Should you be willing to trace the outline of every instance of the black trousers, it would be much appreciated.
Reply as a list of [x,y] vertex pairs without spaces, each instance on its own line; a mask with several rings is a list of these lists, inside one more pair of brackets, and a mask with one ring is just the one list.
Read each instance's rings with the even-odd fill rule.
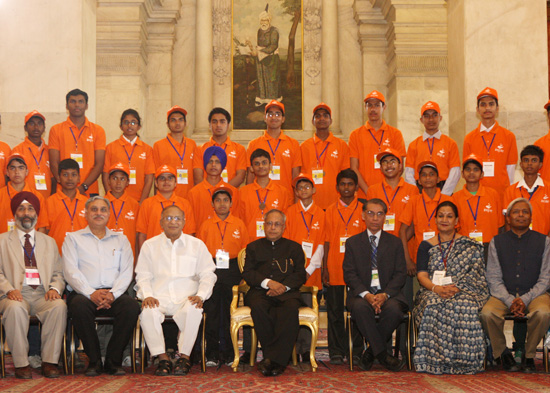
[[[328,348],[330,357],[337,355],[345,357],[349,355],[349,347],[348,336],[345,327],[345,319],[344,315],[345,311],[344,294],[345,296],[346,287],[342,285],[331,285],[326,288],[326,296],[325,294],[327,313],[328,335]],[[358,335],[353,335],[353,355],[360,355],[363,349],[360,337],[355,337]]]
[[385,351],[387,341],[391,339],[393,332],[399,325],[403,319],[404,312],[407,310],[407,305],[394,298],[388,299],[382,306],[378,323],[376,322],[374,310],[365,298],[355,297],[352,299],[348,299],[348,308],[351,312],[356,325],[358,329],[370,346],[375,356]]
[[106,358],[110,360],[115,366],[121,366],[123,351],[132,336],[132,332],[136,324],[140,309],[139,305],[136,300],[125,294],[122,295],[113,302],[110,309],[97,310],[97,306],[89,299],[85,296],[72,291],[69,295],[67,300],[68,312],[78,336],[82,342],[86,353],[91,363],[95,363],[101,360],[100,346],[97,334],[94,320],[96,316],[107,316],[114,317],[113,333],[107,347]]
[[281,365],[286,366],[290,360],[295,342],[298,336],[299,328],[299,309],[303,304],[300,297],[292,297],[281,300],[275,297],[267,296],[265,290],[251,288],[245,298],[245,305],[251,307],[251,314],[257,336],[261,344],[264,359],[267,358]]
[[[220,349],[227,353],[233,353],[233,351],[230,334],[230,306],[232,299],[232,287],[239,284],[241,280],[241,274],[238,265],[237,259],[230,259],[229,269],[216,269],[217,280],[210,298],[204,304],[204,310],[207,316],[205,329],[206,339],[206,356],[210,359],[219,359]],[[223,348],[220,348],[220,342],[223,342]]]

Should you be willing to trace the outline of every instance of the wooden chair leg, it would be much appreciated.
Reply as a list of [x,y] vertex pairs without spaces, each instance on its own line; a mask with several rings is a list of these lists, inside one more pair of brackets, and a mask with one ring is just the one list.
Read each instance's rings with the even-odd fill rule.
[[237,372],[238,367],[239,363],[239,355],[238,338],[238,334],[240,326],[239,324],[235,323],[232,322],[231,325],[230,329],[230,333],[234,351],[234,360],[232,366],[231,366],[234,372]]
[[4,341],[4,330],[2,320],[2,316],[0,316],[0,349],[1,355],[0,353],[1,371],[1,377],[5,379],[5,368]]
[[252,325],[251,338],[251,346],[250,365],[252,367],[254,367],[257,354],[258,340],[253,326]]
[[294,345],[292,353],[292,362],[293,366],[297,366],[298,363],[297,360],[296,345]]
[[69,347],[71,363],[71,375],[74,375],[75,363],[75,354],[76,350],[75,337],[75,330],[73,325],[71,322],[70,333],[71,337],[70,340],[70,347]]
[[546,374],[547,373],[549,372],[549,366],[548,351],[548,347],[545,345],[547,341],[549,334],[548,330],[544,337],[543,342],[543,362]]
[[315,355],[317,342],[318,334],[318,322],[316,322],[314,326],[314,327],[311,328],[312,337],[311,338],[310,357],[310,361],[312,368],[312,372],[316,372],[318,366],[315,359]]
[[206,348],[205,329],[206,319],[206,313],[203,312],[202,320],[202,324],[201,345],[201,370],[204,374],[206,371],[206,358],[205,354]]
[[67,359],[67,336],[66,331],[63,336],[62,354],[63,358],[63,366],[65,375],[68,375],[69,372]]

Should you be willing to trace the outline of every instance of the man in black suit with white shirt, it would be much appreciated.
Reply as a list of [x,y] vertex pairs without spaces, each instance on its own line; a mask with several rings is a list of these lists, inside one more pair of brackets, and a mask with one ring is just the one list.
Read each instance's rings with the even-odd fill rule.
[[[387,207],[381,199],[370,199],[363,206],[362,218],[366,222],[367,230],[349,238],[346,242],[345,254],[343,263],[344,279],[348,288],[347,307],[350,311],[358,329],[369,344],[369,348],[363,353],[359,367],[364,370],[369,370],[375,358],[387,369],[393,371],[400,371],[405,363],[388,354],[386,344],[391,338],[393,332],[398,326],[408,308],[402,289],[405,283],[407,271],[403,248],[399,238],[383,231]],[[378,313],[380,317],[377,324],[374,318]]]

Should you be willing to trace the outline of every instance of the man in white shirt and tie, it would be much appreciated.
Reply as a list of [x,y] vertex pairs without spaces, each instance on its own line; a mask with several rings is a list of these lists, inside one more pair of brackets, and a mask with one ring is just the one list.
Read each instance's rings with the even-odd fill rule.
[[166,315],[172,315],[180,333],[178,340],[178,357],[174,367],[174,375],[187,375],[192,365],[189,358],[197,336],[202,317],[204,301],[210,297],[217,278],[215,273],[216,267],[206,246],[200,239],[182,233],[185,222],[184,212],[176,205],[165,207],[159,221],[164,232],[148,240],[142,246],[136,268],[136,290],[138,298],[143,301],[140,323],[151,356],[159,356],[159,362],[155,375],[164,376],[172,374],[172,364],[166,352],[162,324]]
[[0,311],[8,345],[12,353],[15,369],[15,377],[22,379],[31,379],[31,372],[27,356],[29,348],[27,337],[29,326],[29,315],[35,315],[42,323],[41,336],[42,346],[41,350],[42,366],[42,374],[49,378],[59,378],[59,372],[57,368],[65,330],[67,308],[61,297],[65,284],[63,277],[61,260],[55,241],[50,237],[35,230],[40,207],[39,199],[31,192],[23,191],[13,196],[11,203],[11,210],[14,216],[16,228],[0,235]]
[[[109,219],[111,205],[105,197],[95,196],[86,201],[85,212],[88,226],[78,231],[67,233],[62,249],[65,278],[71,289],[67,302],[69,314],[89,360],[89,364],[85,374],[89,376],[97,376],[104,371],[112,375],[124,375],[125,371],[121,368],[123,351],[130,339],[139,314],[139,304],[126,293],[132,279],[134,257],[129,241],[124,234],[109,230],[106,226]],[[114,316],[113,333],[107,347],[104,366],[102,362],[99,341],[95,325],[95,316]]]

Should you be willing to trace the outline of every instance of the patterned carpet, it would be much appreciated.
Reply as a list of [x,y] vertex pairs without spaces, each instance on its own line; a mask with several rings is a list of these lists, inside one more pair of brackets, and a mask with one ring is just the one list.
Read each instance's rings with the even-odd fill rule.
[[[128,374],[122,377],[102,376],[95,378],[88,378],[80,374],[73,376],[63,376],[56,380],[44,379],[37,371],[33,376],[34,380],[26,381],[16,380],[13,376],[13,368],[10,357],[7,357],[7,378],[0,380],[0,391],[44,393],[49,392],[188,392],[289,392],[442,392],[450,393],[467,392],[550,392],[550,376],[544,373],[528,375],[520,373],[505,373],[501,371],[490,371],[473,376],[433,376],[407,371],[396,373],[387,372],[377,364],[370,372],[350,371],[347,366],[331,366],[326,360],[326,355],[321,352],[319,358],[324,360],[315,374],[311,372],[308,365],[290,366],[282,376],[274,378],[266,378],[260,375],[258,370],[243,365],[237,374],[228,367],[222,365],[219,369],[209,368],[204,375],[198,366],[194,366],[190,374],[184,377],[156,377],[152,375],[154,369],[150,366],[146,374]],[[537,368],[542,369],[542,362],[537,360]]]

